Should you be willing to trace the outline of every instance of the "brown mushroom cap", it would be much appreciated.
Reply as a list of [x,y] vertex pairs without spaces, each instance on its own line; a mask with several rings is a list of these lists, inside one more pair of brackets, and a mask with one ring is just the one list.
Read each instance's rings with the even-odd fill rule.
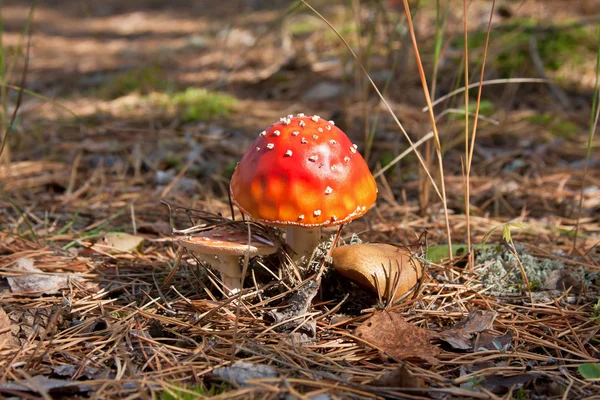
[[216,227],[216,228],[179,239],[179,242],[188,250],[203,254],[224,255],[234,255],[241,256],[247,254],[251,256],[272,254],[277,251],[277,245],[265,238],[256,234],[252,234],[250,242],[248,244],[248,234],[230,227]]
[[383,243],[369,243],[337,247],[332,251],[333,267],[337,272],[353,281],[360,286],[385,297],[386,282],[389,278],[389,290],[394,290],[395,276],[399,279],[396,291],[391,300],[396,300],[408,293],[415,287],[422,275],[422,264],[416,257],[412,256],[410,250]]
[[317,227],[346,223],[365,214],[375,201],[377,194],[376,183],[365,161],[349,138],[331,121],[327,121],[315,116],[310,117],[300,114],[296,117],[289,115],[262,132],[246,152],[232,176],[230,188],[232,200],[242,211],[258,221],[279,226]]

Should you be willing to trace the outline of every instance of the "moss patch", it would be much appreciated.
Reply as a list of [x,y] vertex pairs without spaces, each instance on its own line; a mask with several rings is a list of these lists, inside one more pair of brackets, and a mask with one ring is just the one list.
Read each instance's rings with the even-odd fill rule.
[[[521,18],[508,25],[503,26],[492,31],[490,37],[490,48],[488,54],[495,58],[489,58],[490,65],[499,71],[502,77],[510,77],[513,71],[522,69],[531,59],[529,48],[529,41],[535,34],[539,55],[546,69],[550,71],[557,71],[566,65],[582,65],[590,54],[595,54],[597,49],[596,38],[582,26],[557,27],[553,25],[546,27],[540,26],[536,20]],[[486,37],[486,31],[476,31],[469,34],[469,48],[473,53],[473,60],[479,64],[482,60]],[[454,48],[464,48],[464,38],[458,35],[453,44]]]
[[167,78],[167,73],[161,68],[157,66],[148,66],[142,68],[129,70],[115,75],[100,89],[100,96],[109,99],[113,99],[127,95],[131,93],[148,94],[155,91],[166,91],[173,85]]

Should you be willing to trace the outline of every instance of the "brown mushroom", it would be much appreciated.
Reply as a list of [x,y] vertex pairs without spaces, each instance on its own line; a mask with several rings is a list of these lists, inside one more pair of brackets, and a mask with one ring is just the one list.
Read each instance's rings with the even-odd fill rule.
[[246,255],[252,256],[274,254],[277,250],[277,245],[269,240],[257,234],[252,234],[249,244],[248,239],[248,233],[230,227],[222,226],[178,239],[180,243],[187,249],[195,254],[198,258],[207,263],[220,272],[222,281],[229,294],[235,294],[242,289],[243,281],[242,270],[240,266],[240,257]]
[[[415,287],[422,275],[422,264],[416,257],[412,256],[409,250],[391,245],[380,243],[369,243],[337,247],[332,251],[333,266],[336,271],[362,287],[378,294],[382,297],[396,301],[408,293]],[[395,287],[396,291],[392,296],[388,296]]]

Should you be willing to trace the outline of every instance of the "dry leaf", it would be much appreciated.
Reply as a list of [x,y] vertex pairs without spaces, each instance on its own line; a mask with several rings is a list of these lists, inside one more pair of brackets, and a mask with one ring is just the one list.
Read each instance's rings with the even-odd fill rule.
[[502,335],[494,334],[490,332],[485,332],[480,333],[475,341],[474,346],[474,351],[496,350],[501,351],[508,351],[512,347],[513,339],[513,334],[511,330]]
[[26,274],[6,277],[10,287],[13,292],[39,292],[39,294],[53,294],[58,293],[60,289],[68,287],[68,281],[74,277],[66,275],[45,274],[39,269],[35,267],[33,259],[27,258],[21,258],[16,261],[16,266],[11,269],[14,271],[23,272]]
[[[9,391],[15,396],[17,396],[23,392],[51,394],[57,396],[60,394],[70,394],[78,392],[87,392],[94,388],[90,385],[82,382],[71,380],[66,380],[49,378],[43,375],[36,375],[36,376],[16,382],[6,382],[0,383],[0,391],[4,392]],[[16,398],[27,398],[23,395]]]
[[12,334],[12,330],[13,328],[11,320],[2,307],[0,307],[0,350],[14,347],[19,345],[16,340]]
[[442,340],[446,342],[456,349],[467,350],[473,349],[473,335],[492,328],[497,313],[492,311],[475,311],[470,313],[466,319],[458,323],[453,327],[444,331],[438,332],[437,336]]
[[399,360],[418,358],[422,359],[433,365],[440,363],[436,358],[439,354],[439,348],[431,344],[428,332],[424,329],[415,326],[405,321],[403,317],[397,312],[389,312],[384,310],[376,312],[366,321],[356,329],[356,335],[367,342],[384,351],[392,357]]
[[404,388],[419,388],[424,387],[424,383],[423,379],[413,375],[405,365],[402,365],[392,370],[387,372],[378,378],[370,382],[369,385],[378,386]]
[[215,368],[213,371],[213,375],[217,376],[222,379],[238,387],[252,386],[248,381],[257,379],[274,378],[278,377],[278,372],[272,367],[266,364],[254,363],[243,361],[238,361],[229,367]]
[[583,292],[584,288],[583,283],[574,278],[571,273],[562,269],[558,269],[551,272],[548,277],[543,284],[542,287],[545,290],[557,290],[563,292],[569,290],[574,294],[579,294]]
[[138,220],[137,227],[137,231],[141,233],[145,233],[157,235],[162,236],[170,236],[172,230],[169,222],[163,220],[159,220],[148,222],[142,220]]
[[54,366],[52,370],[54,374],[64,377],[68,377],[70,378],[75,376],[80,377],[84,377],[88,379],[93,379],[98,376],[100,370],[90,365],[87,365],[82,369],[80,365],[63,364],[63,365]]
[[[337,247],[332,251],[333,266],[336,271],[366,289],[379,294],[383,298],[397,300],[411,291],[417,284],[422,274],[422,263],[407,249],[383,243],[371,243]],[[394,289],[396,289],[393,296],[388,296]]]
[[142,248],[144,237],[133,235],[127,233],[113,232],[109,232],[102,237],[97,243],[92,246],[92,249],[107,253],[127,253],[142,252]]

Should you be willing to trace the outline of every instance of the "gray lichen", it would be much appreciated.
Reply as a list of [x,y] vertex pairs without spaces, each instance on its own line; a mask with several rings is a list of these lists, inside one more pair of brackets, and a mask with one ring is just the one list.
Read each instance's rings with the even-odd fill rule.
[[[482,283],[487,287],[495,291],[514,293],[520,292],[523,289],[524,283],[521,270],[513,253],[509,251],[499,251],[496,249],[487,249],[479,252],[476,257],[477,272]],[[556,270],[561,270],[565,268],[564,263],[546,258],[538,258],[526,253],[522,246],[517,245],[516,250],[517,254],[529,281],[530,289],[534,291],[540,290],[549,277],[552,272]],[[587,285],[593,277],[588,273],[581,269],[571,273],[574,279]]]

